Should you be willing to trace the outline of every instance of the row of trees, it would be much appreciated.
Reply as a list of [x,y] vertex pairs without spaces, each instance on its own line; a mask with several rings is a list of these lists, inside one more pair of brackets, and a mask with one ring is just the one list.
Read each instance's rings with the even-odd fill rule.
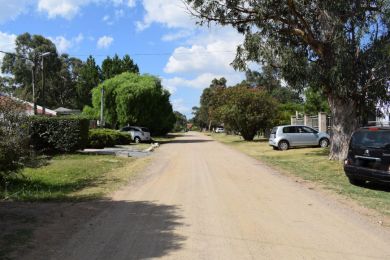
[[200,107],[193,107],[193,113],[194,117],[191,121],[200,128],[207,128],[210,130],[215,127],[219,126],[223,123],[228,130],[241,133],[245,140],[252,140],[258,130],[270,128],[275,125],[289,124],[291,116],[297,112],[311,114],[315,114],[319,112],[329,112],[329,107],[327,101],[323,94],[312,89],[308,89],[303,93],[287,86],[283,86],[280,79],[277,74],[277,70],[269,66],[264,66],[262,72],[247,71],[245,80],[233,87],[227,87],[227,82],[225,78],[215,79],[211,82],[210,86],[204,90],[200,99]]
[[225,26],[231,26],[245,36],[245,40],[238,48],[236,58],[233,63],[235,69],[246,70],[248,63],[253,62],[272,66],[289,85],[298,90],[311,88],[324,94],[328,100],[333,121],[332,138],[330,159],[345,159],[348,149],[348,140],[354,130],[367,119],[367,115],[380,102],[390,101],[388,93],[388,83],[390,79],[390,5],[388,0],[352,0],[348,1],[330,0],[277,0],[273,1],[263,0],[254,1],[240,0],[231,1],[197,0],[185,0],[189,7],[189,11],[197,18],[200,24],[216,23]]
[[[6,54],[2,62],[1,71],[12,76],[0,78],[0,84],[2,91],[12,92],[17,96],[24,100],[32,101],[33,83],[34,80],[37,103],[42,104],[44,94],[46,106],[50,108],[64,107],[82,109],[86,105],[91,105],[92,101],[91,90],[104,80],[109,79],[124,72],[139,73],[139,69],[129,55],[125,55],[122,59],[117,55],[113,57],[108,57],[103,61],[101,69],[96,63],[95,59],[90,55],[86,61],[64,54],[59,55],[55,45],[51,40],[39,35],[32,35],[25,33],[16,37],[16,49],[14,54]],[[42,61],[44,58],[45,86],[45,93],[42,92]],[[40,55],[49,51],[51,54],[43,58]]]

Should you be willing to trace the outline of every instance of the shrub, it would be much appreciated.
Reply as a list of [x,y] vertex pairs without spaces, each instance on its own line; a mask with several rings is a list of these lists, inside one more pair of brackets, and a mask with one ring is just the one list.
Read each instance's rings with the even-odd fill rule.
[[89,119],[78,117],[47,117],[35,116],[31,118],[30,125],[30,142],[34,149],[41,152],[58,153],[66,153],[73,152],[86,147],[88,141]]
[[89,131],[88,146],[90,148],[95,148],[100,149],[106,147],[112,147],[116,145],[123,145],[130,144],[131,142],[131,136],[127,134],[121,133],[118,131],[110,129],[92,129]]
[[25,159],[28,159],[29,153],[28,148],[28,129],[27,118],[25,114],[25,108],[23,104],[8,97],[0,96],[0,169],[0,183],[4,182],[8,176],[23,167],[23,163]]

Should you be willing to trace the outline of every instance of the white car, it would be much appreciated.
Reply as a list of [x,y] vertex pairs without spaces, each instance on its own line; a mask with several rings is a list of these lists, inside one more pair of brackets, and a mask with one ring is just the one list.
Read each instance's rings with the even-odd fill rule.
[[144,142],[148,142],[151,141],[151,135],[149,129],[144,127],[132,126],[126,126],[128,127],[123,127],[121,130],[121,132],[125,132],[131,135],[131,139],[136,143]]
[[285,150],[289,149],[290,147],[307,146],[318,146],[324,148],[329,146],[330,142],[330,137],[327,133],[319,132],[311,127],[300,125],[287,125],[283,126],[278,126],[273,128],[269,140],[269,145],[273,147],[274,149]]
[[224,128],[220,127],[218,127],[215,129],[215,133],[224,133]]

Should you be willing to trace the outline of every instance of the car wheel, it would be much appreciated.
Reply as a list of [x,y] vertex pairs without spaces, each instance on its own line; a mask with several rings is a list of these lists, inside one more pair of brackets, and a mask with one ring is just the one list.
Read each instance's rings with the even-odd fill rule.
[[284,141],[280,141],[278,145],[278,148],[283,151],[288,150],[289,148],[289,144],[288,142],[283,140]]
[[364,186],[364,184],[367,183],[363,180],[358,179],[351,177],[349,177],[349,181],[352,185],[359,186]]
[[321,148],[325,148],[329,146],[329,140],[325,138],[324,138],[320,140],[319,145]]
[[137,144],[141,142],[141,139],[139,137],[135,137],[134,140],[136,144],[137,142]]

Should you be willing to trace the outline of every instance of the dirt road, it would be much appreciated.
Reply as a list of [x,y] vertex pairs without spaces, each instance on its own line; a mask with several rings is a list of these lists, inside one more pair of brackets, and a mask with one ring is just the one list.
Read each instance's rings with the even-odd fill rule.
[[369,222],[364,218],[337,203],[325,198],[315,191],[309,190],[274,171],[257,161],[199,134],[191,133],[169,144],[164,145],[155,153],[153,162],[146,173],[148,177],[138,185],[131,185],[116,194],[109,208],[88,223],[59,250],[53,253],[53,259],[144,259],[157,258],[180,259],[390,259],[390,234],[382,228]]

